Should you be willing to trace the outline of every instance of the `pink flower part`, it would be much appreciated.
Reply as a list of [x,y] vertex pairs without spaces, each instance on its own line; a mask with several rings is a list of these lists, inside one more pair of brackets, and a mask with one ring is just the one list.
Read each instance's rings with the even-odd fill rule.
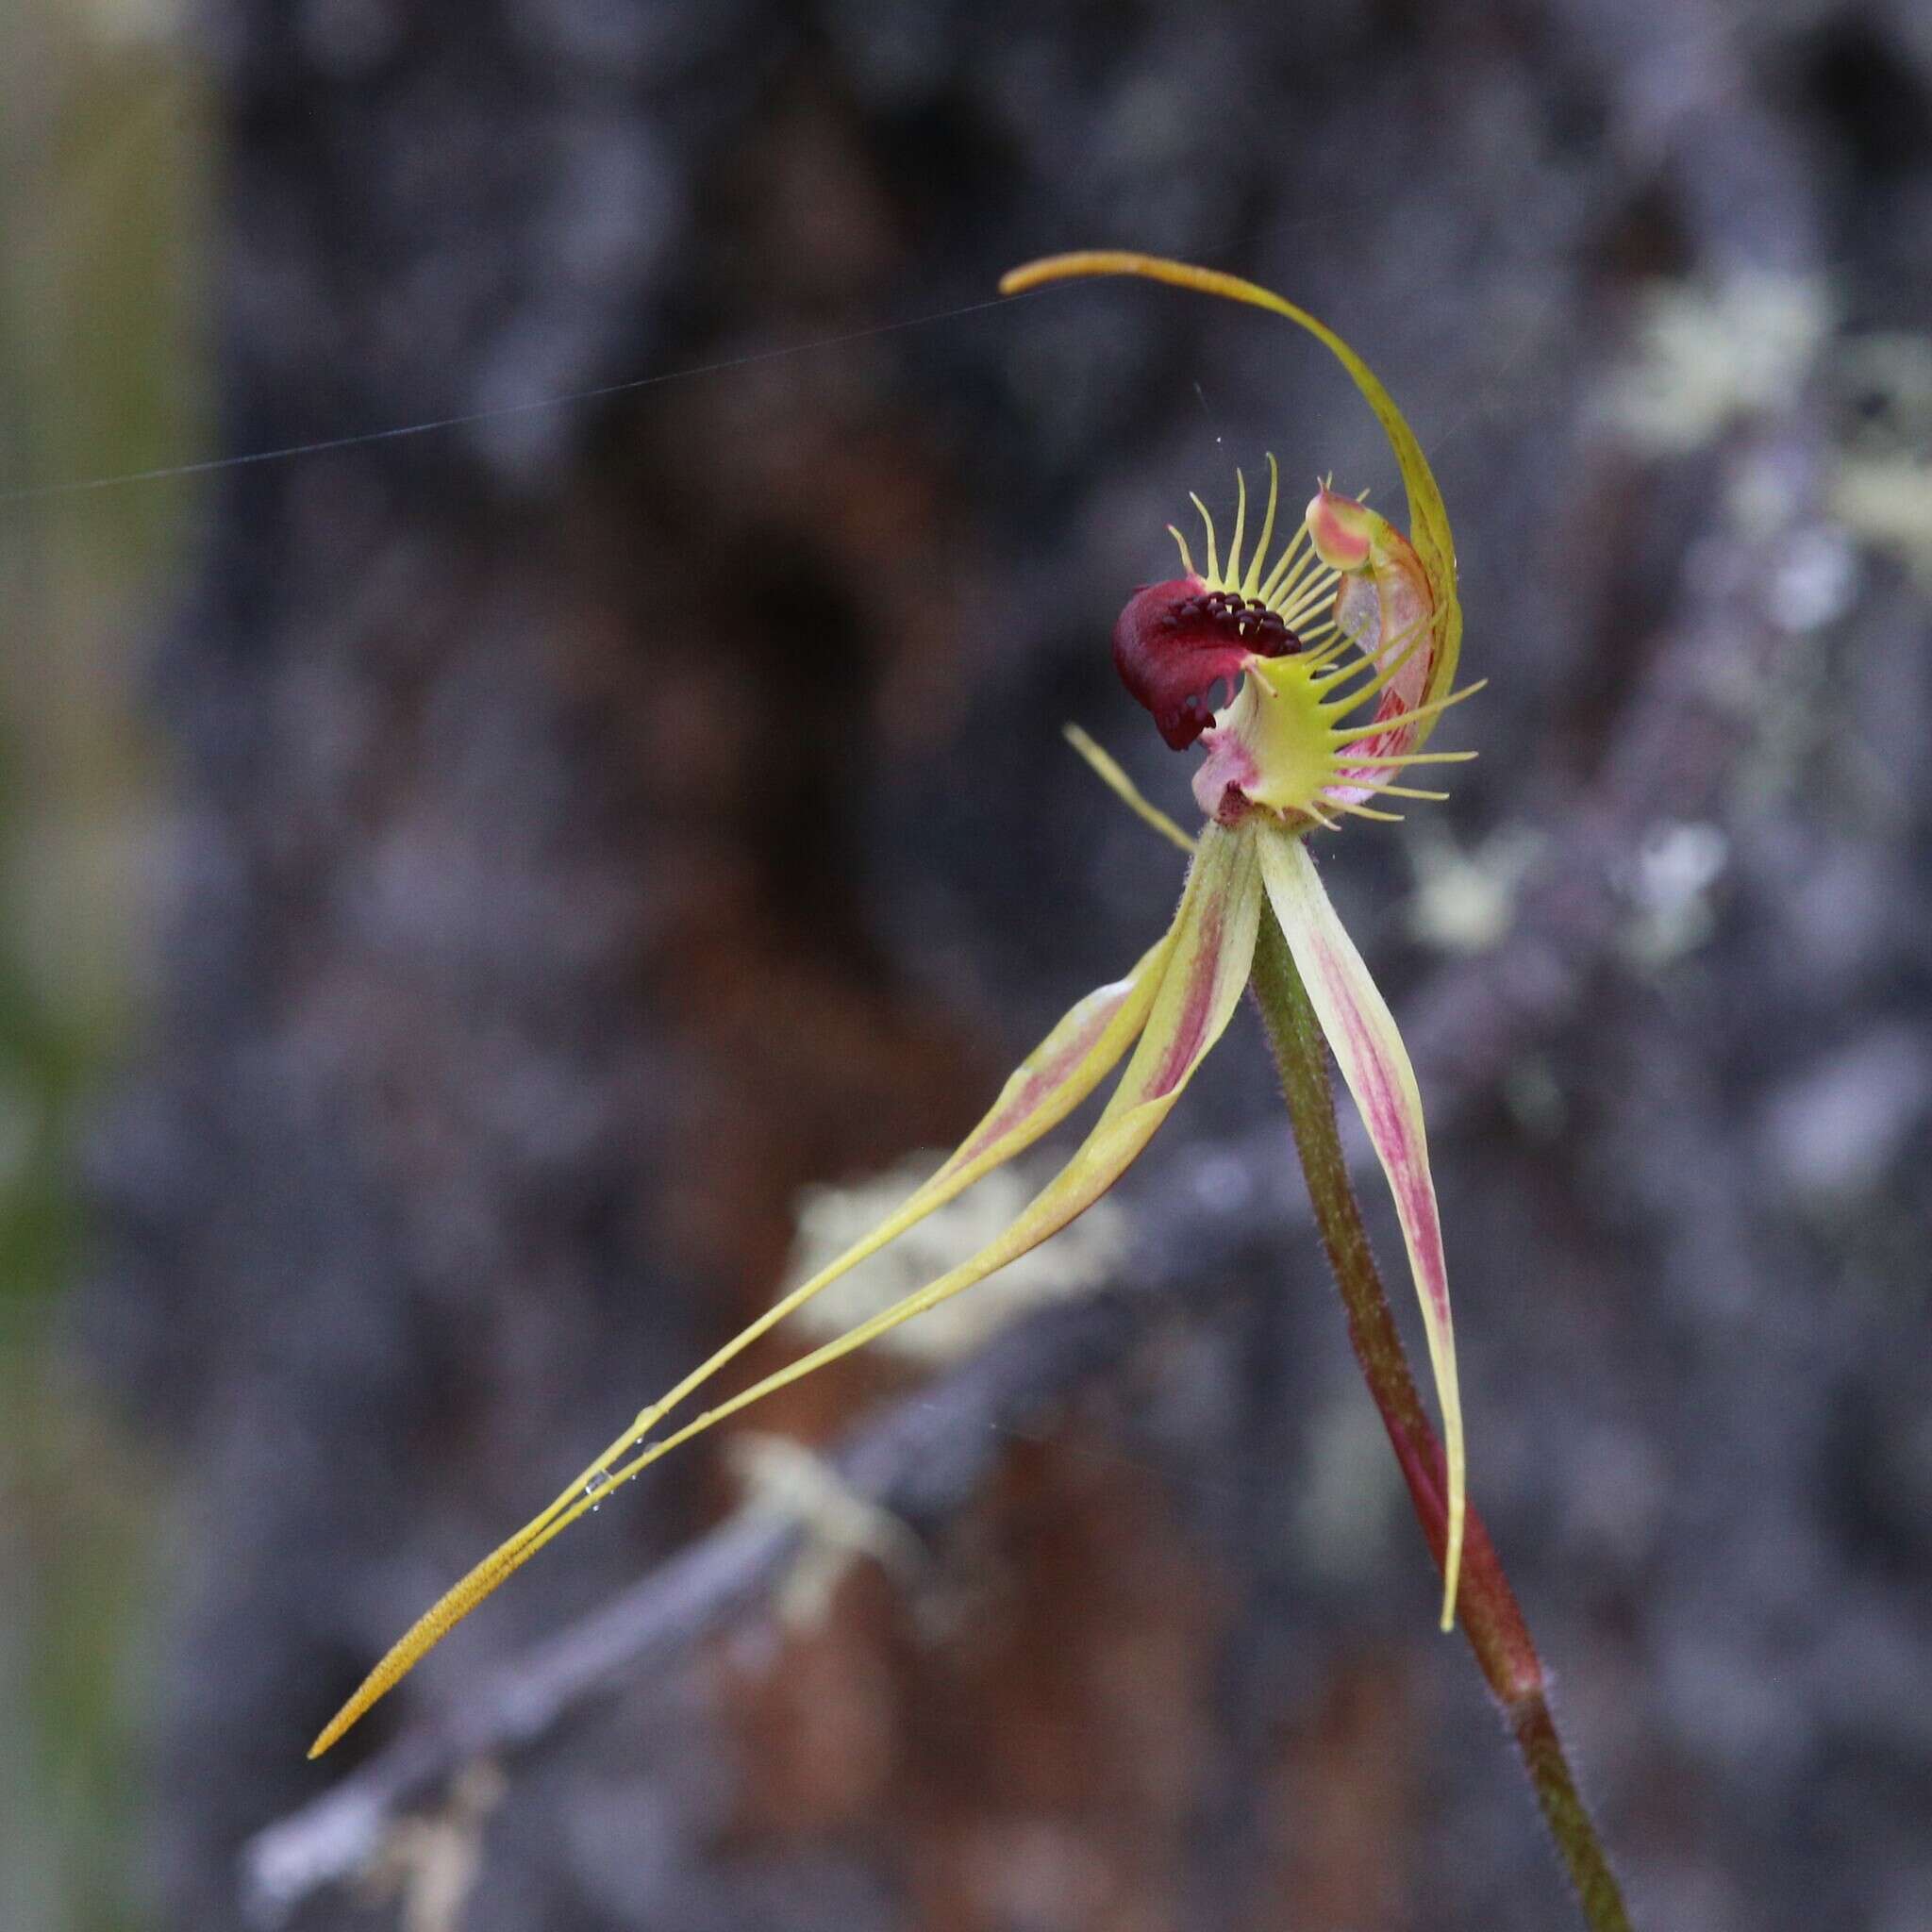
[[1192,779],[1192,791],[1198,807],[1206,816],[1226,825],[1236,823],[1249,808],[1247,790],[1258,781],[1259,771],[1252,750],[1239,730],[1225,725],[1208,731],[1203,738],[1206,754]]
[[[1386,721],[1389,727],[1348,747],[1361,760],[1399,756],[1413,748],[1418,727],[1402,720],[1422,702],[1429,684],[1434,654],[1434,603],[1427,576],[1408,539],[1381,520],[1366,568],[1344,575],[1336,593],[1335,619],[1364,657],[1385,671],[1394,666],[1394,675],[1379,697],[1371,724]],[[1351,766],[1346,756],[1338,759],[1341,781],[1327,788],[1327,796],[1339,803],[1359,803],[1370,797],[1388,768],[1364,763]]]
[[1175,1093],[1208,1049],[1215,1024],[1219,991],[1226,977],[1224,944],[1227,923],[1225,897],[1205,899],[1200,909],[1197,944],[1182,963],[1179,1009],[1147,1091],[1147,1099],[1163,1099]]
[[1305,521],[1313,547],[1324,563],[1336,570],[1345,572],[1362,569],[1370,561],[1373,525],[1363,504],[1335,491],[1324,481],[1306,510]]
[[1143,1024],[1174,943],[1170,936],[1150,951],[1126,977],[1097,989],[1075,1005],[1008,1081],[993,1108],[935,1175],[934,1183],[949,1182],[969,1169],[978,1172],[985,1157],[997,1152],[1001,1159],[1010,1157],[1071,1111],[1118,1061]]
[[1235,592],[1212,590],[1196,575],[1140,589],[1124,608],[1114,629],[1113,651],[1116,667],[1128,691],[1151,714],[1171,749],[1187,749],[1212,721],[1214,687],[1224,684],[1228,700],[1250,658],[1281,656],[1301,646],[1277,613]]

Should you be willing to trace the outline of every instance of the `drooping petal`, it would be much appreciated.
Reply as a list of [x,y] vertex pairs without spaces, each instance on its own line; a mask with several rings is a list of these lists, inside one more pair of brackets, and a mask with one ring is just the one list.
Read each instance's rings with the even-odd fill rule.
[[1443,1627],[1453,1623],[1465,1519],[1465,1456],[1446,1269],[1439,1214],[1429,1165],[1422,1104],[1411,1065],[1392,1016],[1326,895],[1304,840],[1270,824],[1258,832],[1261,874],[1268,896],[1324,1030],[1391,1185],[1421,1306],[1443,1425],[1449,1504]]
[[[674,1446],[989,1274],[1045,1239],[1096,1200],[1141,1150],[1225,1024],[1248,974],[1258,916],[1259,886],[1251,840],[1223,838],[1196,856],[1175,921],[1126,978],[1097,991],[1076,1005],[1011,1077],[992,1109],[933,1177],[889,1220],[772,1307],[639,1417],[550,1507],[487,1557],[418,1620],[381,1660],[312,1745],[311,1757],[328,1749],[466,1615],[565,1527]],[[1058,1178],[1000,1238],[964,1267],[645,1448],[636,1447],[669,1411],[790,1312],[989,1171],[1027,1148],[1090,1094],[1139,1034],[1143,1041],[1100,1123]]]
[[[1058,279],[1129,274],[1262,308],[1283,317],[1314,336],[1339,359],[1380,422],[1398,462],[1408,501],[1412,541],[1431,588],[1435,636],[1425,702],[1445,695],[1451,688],[1459,653],[1462,621],[1457,588],[1453,534],[1439,486],[1415,435],[1374,373],[1342,339],[1315,317],[1270,291],[1239,277],[1159,258],[1121,251],[1082,251],[1029,263],[1001,277],[1001,293],[1019,293]],[[1414,741],[1419,745],[1429,733],[1426,724]]]

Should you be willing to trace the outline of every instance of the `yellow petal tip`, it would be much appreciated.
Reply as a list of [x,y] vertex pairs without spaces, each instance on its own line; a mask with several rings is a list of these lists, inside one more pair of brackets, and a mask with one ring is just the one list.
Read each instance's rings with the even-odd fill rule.
[[1440,1627],[1443,1633],[1451,1632],[1455,1627],[1466,1517],[1466,1504],[1458,1483],[1451,1500],[1444,1569],[1444,1594]]
[[333,1747],[355,1721],[346,1706],[318,1735],[308,1750],[307,1757],[310,1762],[318,1759]]

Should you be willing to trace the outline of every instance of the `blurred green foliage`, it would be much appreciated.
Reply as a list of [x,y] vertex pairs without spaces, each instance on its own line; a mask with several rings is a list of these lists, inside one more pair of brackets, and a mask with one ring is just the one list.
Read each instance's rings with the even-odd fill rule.
[[0,1864],[0,1921],[12,1932],[100,1932],[135,1924],[127,1835],[140,1713],[151,1699],[129,1651],[140,1596],[156,1582],[158,1474],[115,1428],[64,1344],[63,1305],[86,1261],[75,1162],[92,1091],[141,999],[147,915],[141,880],[155,817],[137,700],[139,643],[154,615],[139,601],[183,544],[192,497],[176,483],[61,492],[55,486],[148,468],[197,454],[202,405],[195,294],[207,186],[205,104],[169,10],[147,0],[19,0],[0,13],[0,63],[8,77],[0,141],[0,596],[8,634],[0,661],[0,1803],[8,1848]]

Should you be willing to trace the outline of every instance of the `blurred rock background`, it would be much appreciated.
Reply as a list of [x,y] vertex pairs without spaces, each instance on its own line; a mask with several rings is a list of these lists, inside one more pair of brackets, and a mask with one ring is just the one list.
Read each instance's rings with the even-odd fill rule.
[[[1169,566],[1163,523],[1262,462],[1396,492],[1371,419],[1313,348],[1261,321],[1142,287],[1095,286],[981,308],[1002,267],[1059,246],[1119,242],[1214,260],[1289,291],[1353,338],[1410,412],[1457,516],[1478,701],[1453,807],[1336,842],[1329,876],[1414,1042],[1435,1117],[1478,1491],[1557,1674],[1563,1720],[1645,1926],[1932,1927],[1932,33],[1914,0],[888,6],[866,0],[19,0],[6,14],[0,271],[0,1922],[22,1930],[264,1924],[237,1862],[252,1836],[730,1511],[744,1457],[694,1450],[611,1506],[465,1627],[337,1759],[306,1766],[303,1745],[376,1650],[684,1365],[782,1286],[801,1190],[866,1176],[968,1124],[1011,1058],[1158,930],[1178,870],[1059,743],[1078,717],[1177,811],[1187,776],[1111,679],[1106,637],[1124,592]],[[1117,1274],[1151,1310],[1120,1358],[1009,1436],[979,1493],[901,1564],[857,1563],[802,1619],[779,1603],[584,1705],[532,1748],[436,1790],[359,1882],[285,1901],[300,1927],[1540,1928],[1571,1923],[1526,1794],[1461,1648],[1432,1634],[1432,1587],[1310,1238],[1256,1030],[1245,1015],[1121,1201]],[[754,1421],[822,1443],[925,1371],[899,1358],[810,1383]],[[443,422],[291,458],[68,492],[59,485]]]

